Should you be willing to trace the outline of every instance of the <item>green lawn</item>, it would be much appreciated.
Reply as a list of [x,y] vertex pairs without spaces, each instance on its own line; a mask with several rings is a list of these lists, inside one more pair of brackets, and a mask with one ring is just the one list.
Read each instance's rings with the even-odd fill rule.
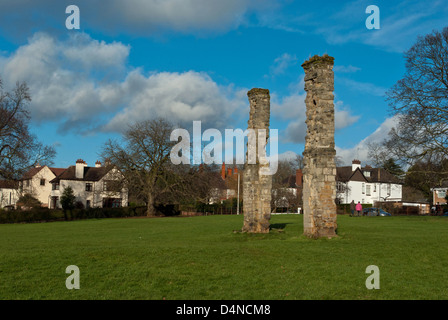
[[[302,237],[302,215],[274,215],[271,220],[273,230],[268,235],[256,235],[233,233],[242,227],[242,216],[235,216],[214,216],[183,218],[108,219],[28,224],[0,225],[0,299],[250,299],[448,299],[448,217],[360,217],[338,216],[338,238],[313,240]],[[80,290],[68,290],[65,285],[67,265],[77,265],[80,270]],[[365,271],[370,264],[380,268],[380,290],[368,290],[364,284],[368,275]]]

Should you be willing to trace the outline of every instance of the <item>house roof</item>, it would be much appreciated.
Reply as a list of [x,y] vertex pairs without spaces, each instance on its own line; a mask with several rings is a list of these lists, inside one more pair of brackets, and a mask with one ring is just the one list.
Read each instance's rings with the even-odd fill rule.
[[18,187],[18,183],[17,181],[7,180],[0,180],[0,189],[17,189]]
[[61,180],[67,180],[90,181],[98,181],[102,179],[113,167],[84,167],[84,173],[82,179],[76,178],[75,170],[75,166],[71,166],[66,169],[54,179],[49,182],[53,183],[58,182]]
[[339,181],[343,182],[354,181],[359,181],[368,182],[367,178],[363,175],[362,170],[361,172],[358,168],[354,171],[352,171],[352,167],[350,166],[347,166],[343,167],[337,167],[336,174],[336,180]]
[[64,168],[50,168],[52,167],[48,168],[54,173],[56,177],[63,173],[66,169]]
[[28,170],[28,171],[23,174],[22,179],[23,180],[31,179],[32,178],[43,169],[43,166],[38,166],[40,167],[33,167]]
[[[22,180],[24,180],[31,179],[45,167],[47,167],[48,166],[41,166],[37,167],[33,167],[31,168],[26,172],[24,173],[21,179]],[[58,168],[48,167],[52,172],[56,177],[65,171],[67,169],[62,168]]]
[[[354,172],[351,166],[346,166],[344,167],[337,167],[336,180],[343,182],[354,181],[358,181],[374,183],[393,183],[398,184],[402,183],[399,178],[382,168],[376,168],[366,167],[361,169],[357,168]],[[366,176],[363,172],[369,172],[371,176]]]

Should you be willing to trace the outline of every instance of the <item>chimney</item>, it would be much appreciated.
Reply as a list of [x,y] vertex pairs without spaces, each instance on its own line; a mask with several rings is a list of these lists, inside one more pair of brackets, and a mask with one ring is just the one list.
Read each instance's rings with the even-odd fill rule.
[[81,160],[83,159],[79,159],[76,161],[75,170],[75,175],[76,179],[83,179],[84,173],[84,168],[86,165],[85,161]]
[[227,172],[227,176],[230,177],[232,176],[232,169],[230,168],[228,168]]
[[221,172],[221,176],[223,180],[225,179],[226,175],[225,167],[225,163],[223,161]]
[[236,166],[233,171],[234,174],[238,174],[238,169]]
[[35,166],[35,168],[40,168],[41,167],[40,163],[37,163]]
[[361,169],[361,161],[356,159],[352,161],[352,171],[354,171],[358,168]]
[[98,159],[95,163],[95,167],[98,168],[102,166],[102,164]]
[[303,174],[302,169],[297,169],[296,172],[296,187],[301,188],[303,187]]

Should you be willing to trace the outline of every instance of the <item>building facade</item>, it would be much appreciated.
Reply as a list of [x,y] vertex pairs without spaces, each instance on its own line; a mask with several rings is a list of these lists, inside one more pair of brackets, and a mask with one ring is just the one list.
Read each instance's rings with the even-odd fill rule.
[[19,191],[22,195],[26,194],[30,194],[35,198],[40,201],[43,207],[49,207],[50,199],[49,197],[52,189],[52,185],[50,181],[63,172],[66,169],[58,168],[52,168],[45,165],[45,166],[36,165],[34,168],[32,168],[25,173],[19,183]]
[[353,159],[352,166],[341,167],[337,167],[337,174],[336,178],[337,184],[337,199],[340,204],[349,204],[352,200],[356,203],[359,202],[363,204],[370,204],[375,205],[376,202],[395,201],[402,201],[402,183],[397,177],[391,174],[387,170],[380,168],[373,168],[369,166],[362,168],[361,161]]
[[122,184],[123,178],[122,173],[115,167],[111,165],[102,166],[101,162],[97,161],[94,167],[89,167],[83,159],[78,159],[75,165],[68,168],[61,174],[50,181],[52,186],[51,190],[49,194],[50,201],[49,208],[61,208],[60,199],[64,191],[67,187],[71,187],[76,198],[75,202],[86,208],[111,207],[123,207],[128,205],[128,189]]
[[12,181],[0,180],[0,208],[11,207],[15,207],[16,204],[19,197],[19,192],[18,183],[14,181]]

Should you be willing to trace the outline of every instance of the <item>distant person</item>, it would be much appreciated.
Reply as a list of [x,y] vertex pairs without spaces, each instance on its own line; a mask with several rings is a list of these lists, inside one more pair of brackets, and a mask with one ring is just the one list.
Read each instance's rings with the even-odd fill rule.
[[438,201],[436,205],[436,210],[435,215],[440,215],[441,207]]
[[357,203],[355,208],[357,212],[358,216],[360,216],[362,212],[362,206],[360,202],[358,200],[358,203]]
[[355,206],[356,206],[354,200],[352,200],[350,204],[351,217],[352,216],[354,216]]

